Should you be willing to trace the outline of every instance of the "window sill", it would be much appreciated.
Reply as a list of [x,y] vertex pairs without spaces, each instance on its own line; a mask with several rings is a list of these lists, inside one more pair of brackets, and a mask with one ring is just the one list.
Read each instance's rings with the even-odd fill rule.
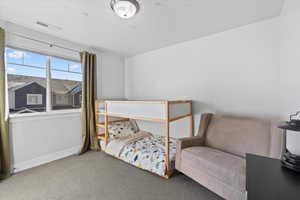
[[56,118],[64,117],[69,116],[80,116],[81,110],[82,109],[71,109],[69,110],[58,110],[46,112],[34,113],[15,114],[10,114],[9,116],[10,122],[24,121],[31,120],[41,119]]

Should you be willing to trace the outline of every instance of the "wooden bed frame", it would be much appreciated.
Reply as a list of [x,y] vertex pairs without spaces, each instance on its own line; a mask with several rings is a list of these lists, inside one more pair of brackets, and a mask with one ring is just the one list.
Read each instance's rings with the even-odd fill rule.
[[[129,119],[144,120],[162,123],[166,124],[165,125],[165,162],[166,160],[165,178],[169,178],[173,172],[170,166],[170,161],[169,157],[170,152],[169,148],[170,138],[170,123],[177,120],[185,118],[189,118],[190,121],[189,126],[189,136],[193,136],[193,123],[192,104],[192,100],[162,101],[132,101],[100,100],[96,100],[95,107],[97,139],[105,141],[107,145],[109,137],[108,128],[108,124],[114,122],[129,121]],[[146,112],[144,117],[141,113],[137,114],[142,107],[150,109],[148,114]],[[127,104],[129,108],[130,107],[128,112],[126,114],[126,108],[124,113],[115,110],[124,110]],[[149,116],[151,111],[156,109],[159,114],[153,112],[154,114],[153,116]],[[182,113],[175,113],[177,106],[179,110],[182,110]],[[100,128],[104,130],[104,133],[98,134]],[[105,119],[102,121],[100,120],[101,116]],[[137,110],[136,114],[133,110]]]

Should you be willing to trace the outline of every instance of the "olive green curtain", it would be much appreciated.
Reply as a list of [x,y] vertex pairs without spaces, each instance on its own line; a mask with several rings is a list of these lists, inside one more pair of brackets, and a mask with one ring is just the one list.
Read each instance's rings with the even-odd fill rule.
[[82,125],[82,140],[83,144],[81,150],[81,154],[89,150],[99,150],[100,148],[96,137],[95,118],[95,111],[96,89],[96,70],[97,66],[96,61],[97,60],[96,55],[86,52],[81,52],[80,54],[82,67],[83,71],[82,96],[82,111],[81,115]]
[[7,106],[6,79],[5,64],[4,60],[5,60],[4,56],[5,46],[5,32],[1,27],[0,30],[0,179],[3,179],[9,177],[11,172],[11,167],[10,142],[9,138],[8,121],[8,111]]

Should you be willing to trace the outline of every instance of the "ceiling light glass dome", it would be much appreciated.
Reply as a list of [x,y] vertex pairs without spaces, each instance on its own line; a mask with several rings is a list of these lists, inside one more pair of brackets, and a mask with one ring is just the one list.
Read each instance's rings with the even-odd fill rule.
[[134,16],[139,10],[139,3],[135,0],[111,0],[111,1],[110,5],[113,11],[120,17],[126,19],[128,19]]

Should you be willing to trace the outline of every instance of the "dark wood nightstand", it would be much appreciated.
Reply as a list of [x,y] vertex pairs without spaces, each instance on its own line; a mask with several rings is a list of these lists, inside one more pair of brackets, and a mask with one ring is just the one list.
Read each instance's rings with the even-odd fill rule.
[[277,159],[273,159],[255,155],[251,154],[246,154],[246,187],[248,195],[248,200],[300,200],[300,174],[282,167],[281,165],[281,161]]

